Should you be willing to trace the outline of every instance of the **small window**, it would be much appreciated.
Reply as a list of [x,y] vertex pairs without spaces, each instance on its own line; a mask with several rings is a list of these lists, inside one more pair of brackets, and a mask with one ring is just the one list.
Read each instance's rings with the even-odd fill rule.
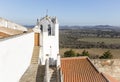
[[48,35],[51,35],[51,25],[48,25]]

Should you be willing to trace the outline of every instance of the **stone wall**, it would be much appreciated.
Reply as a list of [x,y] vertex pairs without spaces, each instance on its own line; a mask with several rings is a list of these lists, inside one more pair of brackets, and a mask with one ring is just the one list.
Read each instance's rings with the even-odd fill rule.
[[17,24],[5,19],[1,18],[0,19],[0,27],[3,27],[15,29],[23,31],[28,31],[26,30],[28,29],[23,26]]
[[112,76],[113,77],[114,77],[120,81],[120,59],[93,59],[91,60],[92,62],[95,66],[100,72],[108,74]]

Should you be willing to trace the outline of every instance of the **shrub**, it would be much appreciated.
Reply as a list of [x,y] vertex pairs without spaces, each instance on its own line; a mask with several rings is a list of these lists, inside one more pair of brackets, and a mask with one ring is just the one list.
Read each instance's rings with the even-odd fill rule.
[[64,57],[73,57],[84,56],[88,56],[89,58],[90,54],[88,53],[89,52],[85,50],[81,53],[83,54],[77,53],[75,53],[71,48],[71,50],[64,52]]
[[64,53],[64,57],[72,57],[76,56],[75,52],[71,49],[72,50],[67,51]]
[[109,50],[105,52],[104,52],[102,56],[98,57],[101,59],[112,59],[113,57],[113,56]]

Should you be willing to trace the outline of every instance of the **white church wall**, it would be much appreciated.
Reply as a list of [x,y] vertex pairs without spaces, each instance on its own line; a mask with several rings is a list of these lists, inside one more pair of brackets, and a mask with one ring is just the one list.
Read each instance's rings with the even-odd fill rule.
[[21,77],[24,73],[30,64],[31,59],[33,50],[34,42],[34,33],[29,33],[27,34],[15,36],[11,38],[4,40],[1,41],[0,39],[0,82],[18,82]]
[[56,34],[55,32],[56,36],[55,34],[56,40],[57,43],[56,44],[57,50],[58,55],[59,53],[59,24],[55,24],[55,28],[56,26],[55,30]]
[[[54,60],[57,60],[57,54],[59,54],[59,43],[56,41],[58,41],[56,36],[48,36],[48,33],[46,32],[44,32],[43,41],[43,45],[41,49],[43,49],[43,55],[39,55],[41,56],[45,56],[42,58],[44,58],[43,62],[44,60],[43,64],[45,64],[46,54],[48,54],[50,58],[50,64],[55,64]],[[45,46],[44,47],[44,45],[45,45]],[[40,58],[41,58],[41,57],[40,56]],[[53,62],[52,63],[52,61],[53,61]]]

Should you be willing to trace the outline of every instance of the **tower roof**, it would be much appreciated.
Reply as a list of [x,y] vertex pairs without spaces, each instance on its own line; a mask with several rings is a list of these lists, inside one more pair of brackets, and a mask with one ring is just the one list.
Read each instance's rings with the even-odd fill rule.
[[45,17],[41,18],[39,22],[46,21],[53,23],[58,23],[58,21],[56,17],[51,17],[47,15]]

